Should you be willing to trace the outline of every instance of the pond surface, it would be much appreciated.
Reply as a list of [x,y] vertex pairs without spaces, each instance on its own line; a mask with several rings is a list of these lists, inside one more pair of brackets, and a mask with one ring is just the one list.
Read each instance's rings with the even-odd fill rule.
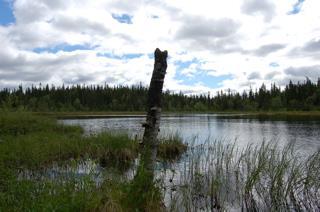
[[[241,210],[243,202],[239,202],[236,195],[247,184],[251,171],[246,172],[244,167],[249,167],[245,158],[241,163],[230,163],[228,167],[224,164],[234,160],[226,160],[226,156],[230,153],[227,149],[223,149],[220,155],[217,147],[206,145],[213,141],[219,141],[223,144],[234,143],[241,149],[245,147],[249,144],[258,145],[264,141],[269,142],[269,141],[276,142],[280,147],[289,143],[295,143],[295,149],[294,156],[309,156],[320,148],[320,121],[304,119],[286,121],[255,118],[242,116],[205,114],[197,114],[189,115],[168,115],[162,116],[160,128],[160,136],[165,136],[177,133],[182,137],[184,141],[196,146],[195,148],[189,148],[180,160],[169,163],[165,163],[158,162],[155,171],[156,178],[160,180],[162,186],[164,198],[164,202],[167,208],[173,208],[177,206],[176,210],[181,211],[179,208],[185,204],[184,200],[188,200],[187,206],[194,209],[190,211],[200,211],[207,207],[207,203],[213,201],[207,194],[214,194],[213,191],[217,192],[220,200],[224,198],[224,207],[228,211],[237,211]],[[109,131],[117,133],[129,133],[130,136],[141,138],[144,130],[141,123],[145,121],[145,116],[116,117],[83,119],[71,119],[61,120],[64,124],[71,125],[79,125],[83,127],[86,134],[93,134],[105,131]],[[281,163],[281,157],[273,157],[268,162],[269,166],[265,166],[265,175],[259,178],[259,182],[255,185],[262,185],[266,187],[271,180],[267,177],[274,176],[266,174],[274,171],[272,163],[276,169]],[[130,171],[132,180],[138,163],[137,161]],[[235,181],[235,173],[240,173],[242,181]],[[284,170],[286,177],[291,173],[291,166]],[[246,153],[246,156],[254,156],[253,150]],[[256,194],[257,202],[263,203],[262,199]],[[208,191],[207,189],[217,188],[217,190]],[[265,189],[266,193],[269,194],[271,190]],[[284,186],[287,178],[284,177],[283,181]],[[263,204],[257,207],[264,208]],[[298,190],[293,191],[299,194]],[[252,192],[256,192],[255,187]],[[221,160],[224,154],[224,160]],[[301,168],[306,166],[297,166]],[[221,165],[218,161],[222,161]],[[216,181],[213,179],[221,179]]]
[[[223,140],[223,142],[236,142],[237,146],[241,148],[250,143],[255,144],[259,144],[265,141],[273,141],[277,143],[281,146],[288,143],[294,143],[297,150],[302,153],[310,153],[320,148],[320,121],[295,121],[263,120],[255,118],[243,117],[233,117],[232,115],[200,114],[191,115],[168,115],[161,117],[160,136],[177,133],[183,138],[185,142],[194,142],[194,144],[200,144],[208,140]],[[146,118],[142,116],[129,116],[127,117],[95,118],[91,119],[70,119],[62,120],[62,122],[68,125],[79,125],[83,127],[88,134],[106,131],[129,133],[132,137],[137,135],[141,139],[144,129],[141,124]]]

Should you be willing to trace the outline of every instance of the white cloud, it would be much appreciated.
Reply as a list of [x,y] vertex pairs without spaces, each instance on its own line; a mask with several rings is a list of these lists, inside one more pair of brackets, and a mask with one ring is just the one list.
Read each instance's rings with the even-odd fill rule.
[[[282,84],[290,78],[297,78],[310,73],[315,79],[319,65],[320,16],[317,10],[320,6],[319,0],[309,0],[304,2],[299,13],[288,16],[297,0],[280,1],[262,0],[230,0],[220,1],[203,0],[193,1],[189,0],[163,1],[133,0],[129,1],[81,0],[64,1],[36,0],[15,0],[13,10],[16,19],[16,23],[6,26],[0,26],[0,39],[2,47],[0,54],[0,83],[4,86],[14,86],[20,83],[27,84],[42,82],[59,84],[86,83],[135,84],[141,82],[148,85],[154,61],[149,57],[156,47],[169,51],[168,69],[164,88],[176,91],[182,90],[187,93],[205,93],[210,90],[213,94],[216,90],[200,81],[192,85],[185,85],[183,79],[178,79],[177,75],[184,77],[193,77],[200,71],[215,77],[226,75],[233,77],[218,83],[219,89],[229,88],[238,90],[247,89],[250,84],[254,87],[266,83],[274,82]],[[70,45],[85,45],[93,48],[88,50],[45,52],[38,54],[31,50],[38,48],[51,48],[61,44]],[[112,14],[126,14],[132,17],[131,24],[123,24],[113,18]],[[175,63],[196,61],[196,63],[183,69]],[[142,54],[142,57],[125,57],[129,54]],[[269,66],[275,62],[280,65],[276,67]],[[96,56],[100,53],[111,57]]]
[[275,4],[270,0],[247,0],[243,2],[241,9],[245,14],[251,15],[255,15],[260,14],[264,16],[264,20],[266,21],[270,21],[273,17],[275,13]]

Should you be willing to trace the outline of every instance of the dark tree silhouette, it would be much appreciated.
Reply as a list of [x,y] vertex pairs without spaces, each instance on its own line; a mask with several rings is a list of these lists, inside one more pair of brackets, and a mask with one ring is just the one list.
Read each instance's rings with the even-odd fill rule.
[[[148,88],[141,85],[127,86],[116,86],[112,87],[108,85],[80,85],[66,86],[42,85],[24,88],[20,85],[15,89],[11,89],[5,88],[0,91],[0,107],[3,107],[14,110],[18,108],[23,108],[30,111],[146,111]],[[187,95],[165,91],[162,98],[164,99],[162,107],[164,111],[238,111],[281,110],[316,110],[320,109],[320,78],[314,83],[308,78],[303,82],[293,83],[292,81],[282,90],[272,83],[269,90],[264,83],[258,90],[254,91],[251,88],[247,91],[241,94],[230,90],[226,92],[220,91],[215,95],[211,96],[207,94],[191,95]]]

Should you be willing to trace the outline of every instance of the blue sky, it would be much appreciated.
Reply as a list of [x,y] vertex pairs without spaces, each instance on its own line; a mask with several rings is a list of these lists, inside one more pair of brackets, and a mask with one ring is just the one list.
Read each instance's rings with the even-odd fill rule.
[[288,13],[293,15],[295,14],[297,14],[301,11],[304,1],[306,0],[296,0],[298,1],[294,4],[292,10]]
[[0,0],[0,25],[7,25],[15,22],[15,18],[13,14],[12,5],[8,2],[10,1],[4,0]]
[[230,88],[236,91],[274,82],[283,86],[290,78],[294,81],[303,80],[307,74],[315,79],[320,71],[320,31],[319,0],[289,0],[285,1],[263,0],[221,0],[177,1],[163,0],[161,4],[146,0],[131,0],[126,2],[113,0],[83,0],[79,5],[77,1],[17,0],[0,0],[0,38],[3,51],[0,51],[0,85],[36,84],[40,82],[53,84],[74,83],[80,78],[82,83],[105,83],[127,85],[143,83],[148,86],[154,62],[153,51],[158,47],[169,52],[165,89],[176,91],[185,91],[189,93],[214,93],[218,90]]
[[178,80],[182,80],[183,82],[183,84],[190,86],[195,86],[199,84],[201,84],[209,88],[219,88],[224,80],[228,80],[232,79],[232,75],[228,75],[212,76],[207,73],[204,71],[198,71],[194,76],[190,77],[184,76],[186,75],[181,74],[181,70],[178,70],[176,76],[175,74],[175,79]]
[[276,62],[271,62],[269,65],[269,66],[274,67],[279,67],[280,65]]
[[127,14],[112,14],[112,17],[118,21],[120,23],[132,24],[132,16],[131,16]]
[[88,45],[82,45],[78,44],[74,45],[70,45],[63,43],[58,45],[47,47],[38,47],[32,50],[36,53],[44,53],[42,52],[56,53],[60,51],[69,52],[80,50],[92,50],[96,47],[91,47]]
[[217,88],[222,85],[219,84],[225,80],[229,80],[232,79],[232,75],[228,74],[227,75],[213,76],[209,74],[209,70],[204,70],[200,68],[196,68],[195,72],[188,75],[184,74],[185,69],[191,69],[189,68],[193,65],[198,66],[202,63],[194,57],[192,60],[186,61],[176,61],[175,64],[177,67],[177,71],[175,77],[176,80],[181,80],[186,85],[192,86],[196,86],[197,84],[201,84],[207,87],[212,88]]
[[101,52],[97,53],[97,56],[100,57],[105,57],[114,59],[123,60],[128,60],[141,57],[142,56],[144,55],[140,53],[125,54],[123,55],[117,55],[110,53],[99,53]]

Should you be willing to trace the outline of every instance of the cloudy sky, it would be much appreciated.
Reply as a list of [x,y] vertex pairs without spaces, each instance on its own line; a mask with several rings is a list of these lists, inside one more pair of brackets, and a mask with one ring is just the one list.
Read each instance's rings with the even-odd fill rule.
[[306,76],[315,81],[320,75],[320,0],[314,0],[162,0],[68,0],[0,0],[0,87],[15,87],[19,84],[27,85],[45,83],[58,85],[65,84],[107,84],[117,85],[148,84],[153,67],[153,52],[156,47],[168,50],[169,54],[165,88],[174,91],[182,91],[186,93],[214,93],[218,90],[229,88],[241,91],[250,87],[260,86],[263,82],[269,85],[272,81],[284,86],[290,78],[294,81],[304,80]]

